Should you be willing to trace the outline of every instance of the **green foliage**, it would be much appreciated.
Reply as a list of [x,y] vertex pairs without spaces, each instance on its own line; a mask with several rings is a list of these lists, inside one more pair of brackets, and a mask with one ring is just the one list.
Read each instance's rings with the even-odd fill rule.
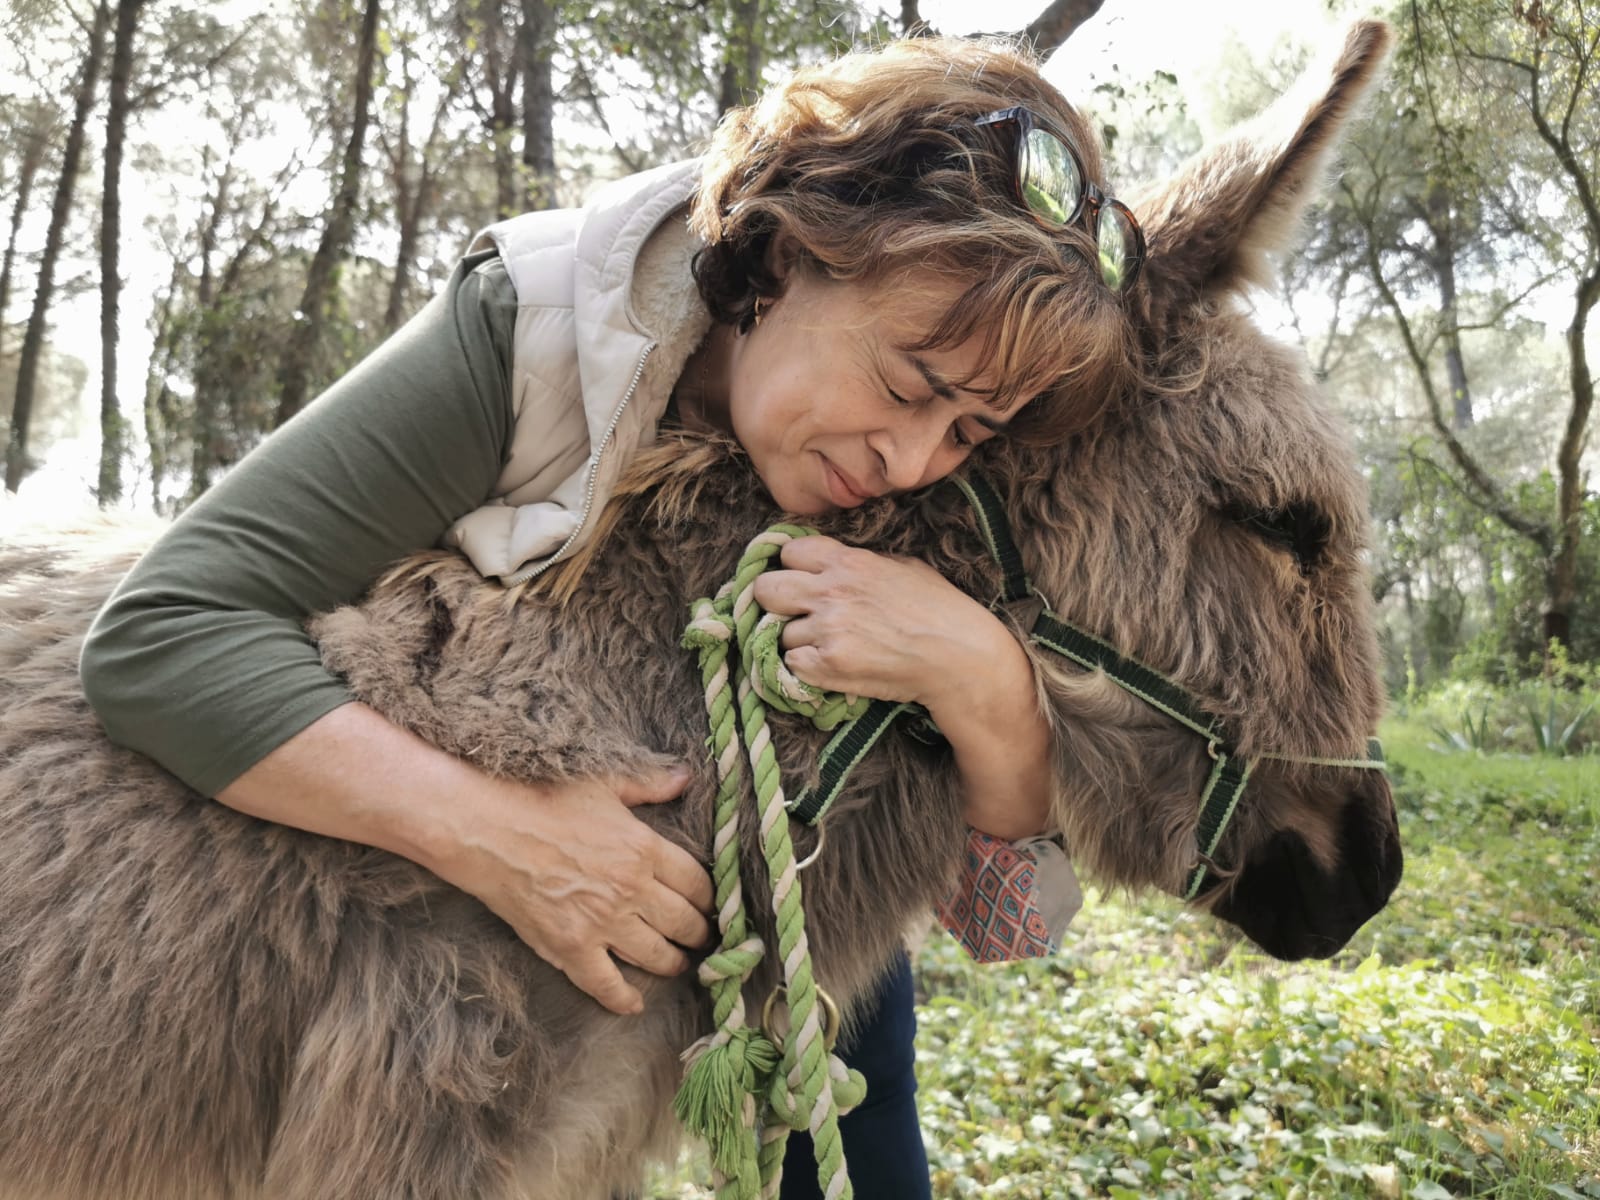
[[1573,750],[1575,734],[1595,709],[1595,702],[1591,701],[1583,705],[1571,720],[1567,722],[1565,714],[1557,716],[1556,689],[1547,686],[1544,711],[1534,702],[1528,705],[1529,720],[1541,753],[1563,756]]
[[1394,670],[1408,653],[1425,684],[1453,673],[1495,677],[1503,661],[1523,662],[1542,646],[1558,578],[1558,532],[1567,516],[1563,495],[1578,497],[1575,602],[1565,610],[1577,659],[1600,657],[1600,557],[1596,501],[1575,471],[1591,370],[1562,338],[1600,246],[1600,219],[1582,198],[1596,192],[1600,117],[1590,100],[1598,47],[1581,6],[1418,0],[1390,11],[1399,38],[1389,79],[1347,151],[1328,203],[1312,225],[1310,244],[1286,268],[1286,287],[1328,332],[1312,345],[1313,363],[1359,426],[1378,525],[1375,564]]
[[1446,748],[1465,751],[1482,752],[1489,747],[1488,711],[1489,703],[1485,701],[1480,704],[1475,718],[1471,708],[1462,708],[1458,727],[1453,728],[1437,723],[1428,726],[1439,736]]
[[[977,966],[939,933],[919,955],[919,1105],[938,1198],[1137,1197],[1141,1200],[1494,1196],[1501,1200],[1600,1199],[1600,906],[1593,879],[1600,852],[1600,757],[1536,760],[1438,753],[1425,726],[1409,720],[1384,727],[1407,856],[1406,877],[1391,904],[1332,963],[1282,964],[1238,946],[1216,925],[1161,899],[1135,904],[1092,900],[1054,960],[995,968]],[[708,1198],[701,1160],[691,1157],[676,1181],[647,1195]]]
[[[1528,663],[1529,667],[1544,666],[1546,674],[1498,686],[1473,678],[1457,678],[1412,698],[1406,706],[1406,717],[1434,734],[1436,749],[1449,752],[1504,753],[1560,757],[1600,750],[1600,729],[1593,717],[1600,706],[1600,666],[1572,664],[1557,646],[1542,663]],[[1518,674],[1514,665],[1506,670],[1514,677]]]
[[[84,357],[94,352],[95,346],[76,343],[61,344],[57,341],[47,341],[42,353],[29,437],[29,459],[42,460],[49,447],[63,439],[82,435],[88,423],[83,394],[88,376],[88,365]],[[16,388],[16,365],[23,334],[21,325],[6,328],[4,347],[0,355],[0,446],[9,435],[9,421]]]

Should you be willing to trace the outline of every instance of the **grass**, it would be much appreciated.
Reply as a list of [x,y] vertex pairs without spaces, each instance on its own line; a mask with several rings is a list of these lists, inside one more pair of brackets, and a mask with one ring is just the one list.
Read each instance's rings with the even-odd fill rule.
[[[1427,727],[1393,720],[1384,728],[1407,855],[1406,879],[1389,906],[1330,964],[1289,965],[1258,956],[1215,925],[1159,900],[1129,904],[1091,898],[1063,952],[1050,961],[980,969],[941,935],[918,958],[920,1107],[937,1197],[1108,1197],[1114,1200],[1376,1197],[1600,1200],[1600,755],[1555,759],[1445,752]],[[704,1161],[691,1156],[656,1197],[707,1197]]]

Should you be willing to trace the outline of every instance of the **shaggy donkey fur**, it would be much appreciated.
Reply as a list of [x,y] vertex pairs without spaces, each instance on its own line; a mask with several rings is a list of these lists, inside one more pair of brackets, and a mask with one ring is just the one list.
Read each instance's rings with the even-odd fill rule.
[[[577,991],[478,903],[405,860],[247,818],[194,795],[142,757],[106,744],[77,687],[76,654],[90,616],[130,558],[87,535],[10,542],[0,568],[0,1198],[10,1200],[599,1198],[637,1188],[647,1159],[671,1152],[678,1052],[708,1028],[708,1009],[691,979],[633,976],[648,998],[642,1017],[614,1017]],[[1353,756],[1376,725],[1381,699],[1362,548],[1366,518],[1356,466],[1293,354],[1266,341],[1227,299],[1309,196],[1321,159],[1388,48],[1383,26],[1357,27],[1322,93],[1277,136],[1251,135],[1205,155],[1142,206],[1152,252],[1140,298],[1164,385],[1058,452],[988,451],[1034,578],[1060,612],[1174,677],[1238,729],[1244,751]],[[635,810],[681,844],[707,857],[712,780],[694,664],[676,645],[689,598],[710,593],[729,573],[745,541],[773,519],[744,457],[715,440],[682,447],[677,470],[654,491],[629,497],[569,607],[498,591],[450,555],[424,555],[400,567],[363,602],[314,623],[326,662],[379,711],[490,772],[534,781],[640,771],[671,759],[702,764],[681,802]],[[1330,955],[1389,897],[1401,867],[1388,787],[1373,772],[1263,764],[1216,856],[1222,878],[1200,901],[1279,956]],[[965,837],[949,754],[894,733],[866,760],[829,818],[826,849],[803,879],[819,981],[848,1005],[864,999],[910,925],[949,884]],[[1106,681],[1040,654],[1035,664],[1059,754],[1054,812],[1081,867],[1104,882],[1177,891],[1190,865],[1207,752],[1200,740]],[[952,487],[836,516],[827,532],[878,550],[924,557],[977,596],[995,595],[994,572]],[[823,736],[781,717],[773,731],[790,790],[803,786]],[[756,1004],[773,982],[771,967],[751,987]]]

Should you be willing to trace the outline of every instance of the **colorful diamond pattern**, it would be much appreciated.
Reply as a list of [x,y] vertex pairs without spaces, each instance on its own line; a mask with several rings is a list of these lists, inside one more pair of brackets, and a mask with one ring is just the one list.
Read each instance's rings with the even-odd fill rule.
[[1001,839],[973,830],[969,834],[959,886],[938,908],[941,922],[976,962],[989,963],[1047,956],[1056,949],[1048,934],[1047,924],[1032,900],[1036,866],[1030,854]]

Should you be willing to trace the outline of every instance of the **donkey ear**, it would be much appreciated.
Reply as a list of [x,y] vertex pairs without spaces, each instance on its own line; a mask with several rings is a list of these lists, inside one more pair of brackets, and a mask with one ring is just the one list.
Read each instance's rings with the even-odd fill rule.
[[1169,311],[1202,294],[1271,282],[1268,254],[1287,245],[1299,217],[1317,193],[1323,172],[1342,131],[1381,72],[1393,41],[1388,25],[1368,19],[1354,25],[1330,67],[1307,71],[1297,86],[1261,116],[1188,161],[1172,179],[1133,204],[1147,238],[1147,272],[1153,312]]

